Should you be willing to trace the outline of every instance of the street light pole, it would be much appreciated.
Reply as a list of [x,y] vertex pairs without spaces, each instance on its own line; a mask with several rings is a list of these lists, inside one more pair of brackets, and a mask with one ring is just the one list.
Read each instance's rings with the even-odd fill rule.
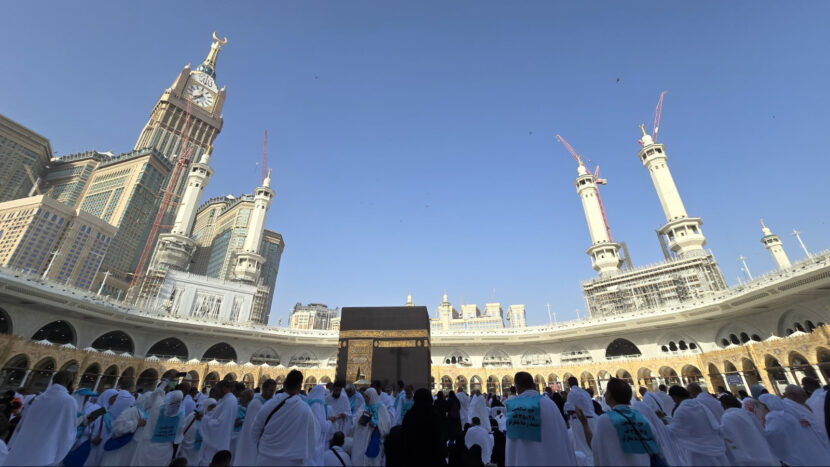
[[743,269],[742,269],[747,275],[749,280],[752,280],[753,278],[746,262],[746,258],[744,256],[740,256],[738,259],[743,265]]
[[802,249],[807,257],[808,258],[812,258],[812,255],[808,250],[805,245],[800,236],[801,232],[795,229],[794,229],[792,233],[792,235],[796,237]]
[[50,271],[53,264],[55,260],[59,254],[59,250],[56,250],[52,252],[53,255],[47,267],[42,276],[42,279],[45,280],[47,276]]
[[104,276],[101,284],[97,293],[97,296],[100,296],[102,292],[105,285],[107,279],[110,274],[110,271],[107,270],[104,274]]

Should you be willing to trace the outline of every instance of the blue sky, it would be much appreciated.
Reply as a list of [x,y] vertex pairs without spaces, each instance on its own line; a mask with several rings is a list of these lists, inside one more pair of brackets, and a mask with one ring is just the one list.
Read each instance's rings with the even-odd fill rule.
[[740,273],[737,257],[744,254],[754,275],[774,268],[760,241],[760,217],[781,236],[792,260],[804,257],[789,231],[798,226],[810,250],[829,248],[826,176],[830,173],[825,136],[830,126],[829,2],[445,2],[6,2],[3,7],[4,54],[0,84],[0,112],[48,137],[58,155],[93,149],[121,152],[131,149],[159,96],[186,63],[198,64],[207,54],[212,30],[230,39],[218,60],[217,83],[227,86],[224,129],[217,139],[211,163],[216,171],[206,195],[250,192],[257,183],[263,129],[269,130],[269,164],[274,170],[276,197],[266,226],[284,234],[286,243],[271,321],[286,317],[295,302],[320,302],[335,306],[403,304],[408,290],[433,312],[445,288],[452,302],[526,304],[529,325],[547,322],[547,302],[560,320],[575,318],[575,309],[585,310],[578,281],[595,277],[584,251],[591,243],[574,187],[575,163],[553,136],[559,132],[582,154],[599,165],[608,182],[603,197],[614,237],[627,242],[635,265],[658,262],[662,256],[654,231],[665,221],[649,177],[637,158],[638,123],[651,120],[659,91],[667,90],[659,139],[667,145],[669,164],[690,215],[703,217],[703,231],[730,284]]

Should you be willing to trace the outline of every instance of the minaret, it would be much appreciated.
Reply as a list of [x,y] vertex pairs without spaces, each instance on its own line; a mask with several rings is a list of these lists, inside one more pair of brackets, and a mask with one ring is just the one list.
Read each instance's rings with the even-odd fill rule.
[[408,293],[407,298],[407,302],[406,300],[405,306],[414,306],[414,304],[412,300],[412,296],[411,293]]
[[251,213],[242,250],[237,256],[237,263],[234,270],[234,274],[237,280],[253,283],[259,278],[262,266],[265,262],[265,258],[258,253],[264,231],[266,215],[276,193],[270,188],[271,180],[271,173],[270,168],[262,186],[255,190],[254,208]]
[[706,254],[703,247],[707,241],[701,232],[702,219],[688,216],[667,164],[667,158],[664,145],[656,142],[646,132],[643,125],[640,126],[643,136],[640,141],[642,148],[638,155],[641,161],[650,174],[666,218],[667,223],[657,231],[667,238],[669,248],[680,257],[701,256]]
[[595,178],[585,167],[578,157],[578,174],[574,184],[581,199],[592,243],[586,252],[591,258],[592,266],[601,276],[608,276],[619,272],[622,261],[619,255],[620,244],[613,242],[606,226],[600,202],[598,189]]
[[760,220],[762,231],[764,236],[762,237],[761,242],[764,246],[771,254],[779,270],[791,267],[791,263],[786,253],[783,248],[783,245],[778,235],[773,234],[771,230],[764,224],[763,219]]
[[191,232],[197,208],[200,202],[201,196],[204,189],[208,184],[213,172],[209,165],[210,157],[210,153],[206,153],[201,156],[199,161],[190,165],[186,181],[186,186],[180,202],[179,207],[171,233],[190,237]]
[[196,213],[203,191],[214,171],[209,167],[210,154],[205,152],[198,162],[191,164],[188,170],[184,191],[178,208],[173,226],[170,233],[160,235],[151,265],[152,269],[172,269],[185,271],[189,269],[192,257],[196,247],[196,243],[190,236]]

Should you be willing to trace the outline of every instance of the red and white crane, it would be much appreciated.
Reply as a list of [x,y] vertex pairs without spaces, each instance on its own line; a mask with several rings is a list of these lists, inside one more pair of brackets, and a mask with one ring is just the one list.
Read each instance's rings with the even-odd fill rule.
[[131,280],[130,289],[136,286],[143,272],[158,235],[160,228],[169,228],[169,225],[161,225],[164,217],[170,207],[177,204],[172,199],[176,194],[181,181],[181,175],[184,168],[186,174],[186,169],[189,164],[191,154],[194,148],[189,142],[189,138],[191,130],[191,101],[188,99],[186,112],[182,132],[181,151],[173,171],[170,176],[167,187],[163,193],[162,199],[157,212],[148,237],[138,263]]
[[[574,158],[577,162],[579,166],[586,167],[582,160],[582,159],[575,150],[564,138],[557,134],[556,138],[567,150]],[[613,243],[613,239],[601,196],[599,189],[597,187],[597,196],[605,227],[609,240]],[[599,178],[599,165],[597,165],[593,173],[588,172],[592,177],[595,184],[600,185],[607,185],[607,179]]]
[[[658,136],[663,104],[664,97],[667,92],[663,91],[660,95],[655,111],[651,137],[651,143],[657,143]],[[645,124],[641,124],[640,127],[644,137],[647,135],[645,128]],[[642,139],[638,141],[641,146],[645,145]]]

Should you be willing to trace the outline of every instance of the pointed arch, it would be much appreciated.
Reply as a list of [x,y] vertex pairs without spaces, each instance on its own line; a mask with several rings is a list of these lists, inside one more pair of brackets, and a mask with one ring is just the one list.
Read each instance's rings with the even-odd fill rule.
[[160,359],[165,360],[174,357],[184,361],[187,361],[189,357],[187,346],[179,339],[175,337],[169,337],[159,341],[152,345],[146,353],[146,357],[154,356]]
[[227,362],[236,361],[237,357],[237,353],[233,346],[224,342],[215,344],[205,351],[201,360],[204,362],[208,362],[214,360],[221,362]]
[[639,357],[643,354],[635,344],[628,340],[623,338],[618,338],[614,340],[607,346],[605,355],[606,359],[627,358],[634,358]]
[[77,335],[74,327],[67,320],[57,320],[48,323],[39,328],[31,338],[35,341],[47,340],[52,343],[60,345],[67,344],[77,345]]
[[91,345],[91,347],[99,351],[111,350],[117,353],[124,353],[135,354],[135,348],[133,339],[127,334],[120,330],[114,330],[104,334],[95,339]]

